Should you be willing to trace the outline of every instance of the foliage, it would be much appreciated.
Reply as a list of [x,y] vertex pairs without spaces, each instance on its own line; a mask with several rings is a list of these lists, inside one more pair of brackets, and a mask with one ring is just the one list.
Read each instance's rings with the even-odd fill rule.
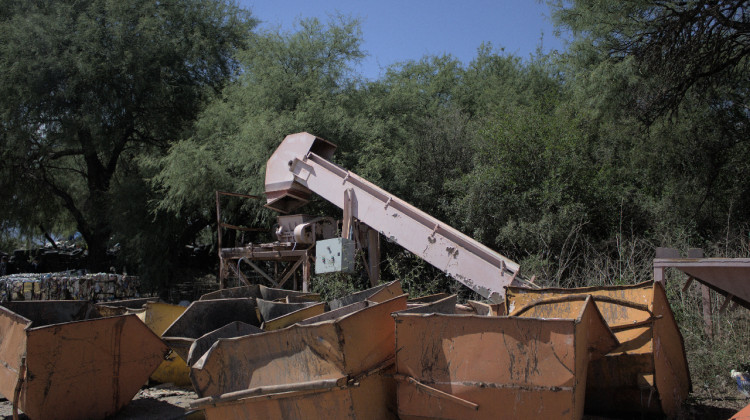
[[[349,130],[346,100],[342,93],[351,88],[353,81],[347,78],[351,66],[361,55],[358,21],[334,20],[328,27],[313,19],[300,22],[300,30],[292,34],[270,32],[258,34],[238,57],[243,69],[237,80],[225,88],[221,96],[202,112],[196,124],[196,131],[190,138],[176,143],[158,164],[160,171],[153,180],[163,195],[158,208],[178,214],[188,209],[195,211],[213,207],[213,191],[221,190],[260,195],[264,191],[263,184],[266,161],[281,140],[289,133],[308,131],[323,137],[346,138],[350,136],[334,134],[339,130]],[[261,201],[249,203],[228,216],[234,220],[271,225],[270,215],[261,210]]]
[[[554,16],[558,23],[576,33],[579,47],[593,46],[595,50],[615,60],[633,58],[639,73],[646,75],[648,80],[637,93],[639,97],[635,107],[650,119],[676,108],[690,90],[713,90],[718,86],[733,85],[747,70],[747,59],[750,52],[750,25],[747,20],[749,11],[746,2],[735,0],[726,0],[706,2],[663,1],[647,0],[616,2],[582,0],[564,1],[549,1],[555,11]],[[743,101],[744,95],[737,92],[732,99]]]
[[138,182],[139,173],[122,161],[134,161],[144,154],[158,153],[171,142],[188,132],[197,113],[214,91],[220,89],[237,68],[232,54],[243,43],[254,21],[234,6],[221,1],[201,2],[189,0],[174,2],[151,2],[139,0],[116,2],[104,0],[37,2],[6,0],[0,4],[0,138],[0,158],[4,163],[0,174],[3,214],[27,231],[41,224],[72,225],[82,234],[88,245],[91,269],[100,269],[108,241],[114,232],[110,221],[116,197],[112,189],[114,183]]

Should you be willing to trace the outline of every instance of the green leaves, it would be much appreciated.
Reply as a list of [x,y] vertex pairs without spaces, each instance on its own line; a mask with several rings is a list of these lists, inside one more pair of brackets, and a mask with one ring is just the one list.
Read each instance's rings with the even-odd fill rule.
[[67,213],[88,243],[94,265],[101,264],[106,243],[114,233],[112,226],[114,196],[110,188],[113,182],[139,182],[136,166],[121,168],[120,161],[162,153],[167,145],[188,133],[195,118],[213,91],[219,90],[238,68],[232,54],[244,44],[255,21],[231,4],[220,1],[200,2],[189,0],[170,2],[88,0],[47,2],[5,1],[0,26],[0,114],[2,118],[0,152],[10,163],[0,183],[0,189],[18,200],[31,203],[44,196],[44,203],[4,214],[22,226],[33,226],[36,219]]

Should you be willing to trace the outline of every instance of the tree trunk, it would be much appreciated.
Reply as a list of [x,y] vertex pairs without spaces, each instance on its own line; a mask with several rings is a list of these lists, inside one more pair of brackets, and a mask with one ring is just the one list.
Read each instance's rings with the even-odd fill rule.
[[109,234],[101,234],[87,235],[83,235],[88,247],[87,269],[92,273],[99,272],[109,272],[109,267],[111,262],[107,254]]

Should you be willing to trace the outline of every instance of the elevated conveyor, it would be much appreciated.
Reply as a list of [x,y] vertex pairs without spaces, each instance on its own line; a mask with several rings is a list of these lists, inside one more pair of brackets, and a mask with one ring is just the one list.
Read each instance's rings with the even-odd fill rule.
[[518,264],[355,174],[331,162],[336,146],[332,143],[305,132],[287,136],[267,162],[265,185],[268,207],[286,214],[308,202],[312,192],[343,209],[345,217],[354,217],[377,231],[389,240],[397,243],[491,301],[501,304],[505,295],[504,286],[517,285]]

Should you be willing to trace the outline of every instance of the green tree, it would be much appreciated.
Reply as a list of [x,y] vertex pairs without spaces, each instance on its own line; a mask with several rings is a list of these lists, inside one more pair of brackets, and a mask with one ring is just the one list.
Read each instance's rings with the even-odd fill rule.
[[[592,49],[611,60],[618,61],[631,59],[639,74],[645,75],[648,83],[641,83],[635,93],[637,99],[631,105],[649,121],[667,111],[675,110],[691,89],[712,90],[734,84],[746,74],[750,52],[750,10],[747,2],[739,0],[685,1],[640,0],[636,1],[555,0],[549,2],[554,10],[554,17],[559,25],[572,31],[576,37],[575,52],[590,51],[584,56],[591,56]],[[739,105],[745,106],[744,91],[733,94],[731,100],[740,101]]]
[[[337,158],[346,158],[350,142],[360,138],[357,132],[359,125],[351,116],[350,93],[356,90],[356,80],[352,76],[352,65],[364,56],[361,47],[360,22],[339,16],[326,25],[315,19],[302,20],[296,33],[267,32],[258,34],[238,56],[243,72],[201,113],[194,135],[175,144],[167,155],[158,161],[159,173],[153,180],[163,195],[158,208],[176,214],[204,213],[206,222],[212,221],[205,209],[212,209],[215,189],[261,195],[264,191],[265,162],[287,134],[307,131],[336,142],[339,147]],[[273,223],[271,214],[262,210],[262,200],[226,212],[226,216],[236,218],[235,223]]]
[[113,184],[124,184],[141,176],[133,162],[141,156],[161,152],[172,142],[189,133],[192,123],[205,103],[238,69],[233,54],[244,44],[255,21],[235,5],[222,1],[183,0],[171,2],[89,0],[81,1],[33,2],[17,0],[3,0],[0,4],[0,157],[0,204],[4,216],[23,228],[29,229],[49,220],[74,225],[88,243],[90,269],[102,269],[107,244],[113,233],[111,219],[129,216],[112,212],[119,198],[113,191]]
[[686,228],[700,241],[726,231],[726,221],[744,220],[750,215],[747,159],[750,149],[750,116],[747,103],[750,39],[747,2],[726,0],[705,2],[658,1],[648,0],[629,2],[574,0],[551,2],[557,24],[573,33],[574,41],[567,56],[571,87],[586,130],[595,141],[597,152],[609,163],[611,171],[637,197],[630,216],[639,218],[637,231],[666,234]]

